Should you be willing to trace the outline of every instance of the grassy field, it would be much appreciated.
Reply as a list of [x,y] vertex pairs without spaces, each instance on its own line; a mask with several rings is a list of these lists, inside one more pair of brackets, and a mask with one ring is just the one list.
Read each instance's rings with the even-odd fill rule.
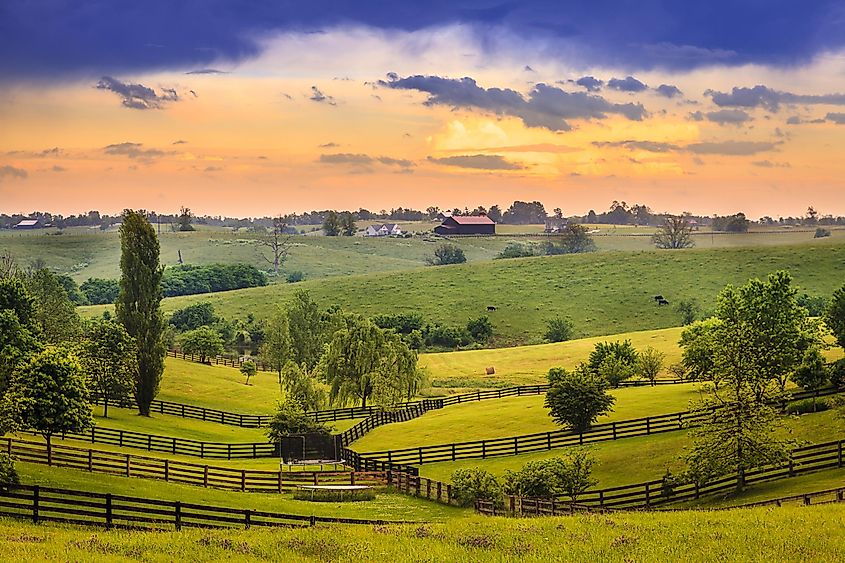
[[[162,308],[168,312],[195,302],[211,302],[219,313],[230,318],[244,317],[250,312],[260,318],[267,315],[271,304],[285,302],[296,288],[308,289],[324,308],[336,303],[347,309],[370,315],[386,312],[421,312],[427,320],[455,325],[488,313],[488,305],[498,309],[488,314],[494,326],[494,347],[541,342],[546,320],[559,315],[572,318],[577,335],[585,337],[678,326],[680,317],[673,307],[658,307],[652,296],[661,294],[674,304],[683,299],[697,300],[706,312],[713,307],[717,293],[728,283],[741,284],[751,277],[761,277],[779,269],[791,271],[801,289],[815,295],[829,295],[845,280],[845,245],[832,241],[813,245],[677,251],[620,252],[518,259],[308,281],[214,294],[166,299]],[[82,308],[89,315],[99,315],[105,307]]]
[[[284,269],[302,271],[310,279],[416,268],[422,266],[437,243],[419,236],[406,239],[351,237],[298,236]],[[59,235],[55,229],[39,231],[0,231],[0,250],[10,252],[24,265],[38,259],[43,260],[48,267],[71,275],[80,282],[90,277],[118,278],[119,274],[119,239],[115,229],[106,232],[84,227],[67,228]],[[162,264],[176,265],[180,250],[185,261],[195,264],[244,262],[266,270],[268,266],[254,243],[256,235],[245,232],[234,232],[228,229],[199,226],[197,231],[184,233],[172,232],[163,224],[160,236]],[[834,230],[827,241],[812,238],[813,232],[776,232],[771,229],[761,229],[743,234],[711,234],[705,231],[696,232],[694,238],[698,248],[818,244],[845,241],[845,230]],[[523,236],[510,238],[506,235],[542,234],[542,225],[498,225],[499,236],[494,238],[463,238],[452,241],[463,249],[470,262],[493,259],[509,242],[532,240]],[[639,251],[653,249],[649,236],[655,228],[605,225],[594,225],[596,245],[600,251]],[[404,229],[414,232],[430,230],[436,223],[402,223]]]
[[219,490],[147,479],[106,475],[70,469],[60,469],[29,463],[17,463],[22,483],[37,483],[43,486],[99,492],[173,501],[269,511],[292,514],[414,521],[431,521],[462,514],[465,510],[436,503],[402,494],[385,491],[377,495],[376,501],[360,503],[350,502],[341,503],[300,501],[292,498],[292,494],[246,493]]
[[[561,429],[548,415],[548,410],[543,406],[545,395],[525,396],[475,402],[446,407],[409,421],[382,426],[375,429],[353,444],[353,449],[363,452],[494,438],[556,430]],[[698,398],[696,383],[653,387],[640,387],[612,390],[617,402],[611,415],[600,418],[599,422],[628,419],[687,410],[689,401]]]
[[310,529],[186,530],[179,532],[136,532],[95,530],[61,525],[35,525],[19,521],[0,520],[0,558],[7,561],[172,561],[176,560],[207,561],[229,560],[302,562],[351,560],[365,562],[401,561],[578,562],[748,561],[753,562],[794,561],[831,562],[841,560],[841,538],[830,525],[845,519],[845,504],[809,507],[763,508],[716,512],[688,511],[662,513],[625,513],[517,520],[468,516],[442,523],[372,527],[360,526],[319,526]]
[[[599,481],[599,487],[613,487],[660,478],[668,468],[676,473],[684,467],[680,457],[690,442],[686,430],[649,436],[644,436],[597,443],[589,446],[599,463],[594,469],[594,475]],[[501,476],[507,470],[517,470],[529,461],[559,456],[562,450],[550,450],[512,456],[419,465],[421,475],[432,479],[449,481],[454,470],[461,468],[480,467]],[[788,418],[787,423],[788,434],[798,442],[810,444],[842,439],[845,435],[841,422],[831,410],[821,413]]]

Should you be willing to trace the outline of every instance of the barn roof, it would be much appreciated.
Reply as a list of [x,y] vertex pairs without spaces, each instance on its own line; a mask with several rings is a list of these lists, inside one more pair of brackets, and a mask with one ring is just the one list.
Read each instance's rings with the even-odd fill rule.
[[456,223],[461,224],[469,225],[474,224],[495,224],[489,217],[485,216],[453,216],[450,218],[456,222]]
[[35,226],[39,224],[39,220],[21,220],[16,226],[22,227],[23,226]]

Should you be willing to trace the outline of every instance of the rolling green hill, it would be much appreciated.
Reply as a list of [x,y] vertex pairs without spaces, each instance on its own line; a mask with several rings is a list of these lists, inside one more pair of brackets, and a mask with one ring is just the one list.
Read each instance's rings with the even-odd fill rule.
[[[829,295],[845,281],[845,244],[831,244],[664,251],[616,252],[505,260],[325,279],[212,294],[165,299],[163,306],[167,312],[202,300],[212,303],[221,315],[232,318],[244,317],[249,313],[265,318],[274,303],[282,303],[298,288],[307,289],[324,308],[334,304],[368,315],[397,312],[421,312],[427,320],[461,325],[471,318],[489,314],[495,328],[494,347],[541,342],[546,320],[559,315],[571,317],[579,336],[594,336],[677,326],[680,319],[673,306],[658,306],[652,296],[663,294],[673,305],[686,298],[698,301],[706,311],[713,307],[716,295],[727,283],[741,284],[751,277],[762,277],[777,269],[789,270],[802,290],[815,295]],[[89,315],[99,315],[104,307],[82,308]],[[498,308],[488,314],[489,305]]]

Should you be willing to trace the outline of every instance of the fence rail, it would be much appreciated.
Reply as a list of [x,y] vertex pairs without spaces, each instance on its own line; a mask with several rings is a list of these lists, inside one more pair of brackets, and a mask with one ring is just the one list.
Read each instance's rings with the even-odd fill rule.
[[24,485],[16,485],[0,492],[0,515],[14,518],[30,520],[35,523],[47,521],[112,528],[144,528],[161,529],[174,528],[179,531],[184,527],[217,528],[284,527],[302,527],[313,526],[318,523],[332,523],[378,525],[393,523],[388,521],[297,515],[169,501],[83,491]]
[[19,461],[114,475],[155,479],[182,484],[245,492],[280,493],[294,490],[300,485],[335,484],[361,484],[388,485],[388,475],[384,472],[326,471],[297,471],[249,470],[196,464],[159,458],[59,445],[54,445],[48,450],[45,443],[6,438],[1,442],[6,453]]
[[[355,463],[356,468],[388,469],[397,466],[469,459],[482,459],[548,450],[569,446],[677,431],[694,425],[708,415],[704,411],[684,411],[662,415],[598,424],[583,433],[578,433],[568,430],[561,430],[482,440],[358,453],[357,455],[347,454],[347,459]],[[791,400],[834,394],[844,391],[834,388],[810,392],[799,392],[792,394]]]

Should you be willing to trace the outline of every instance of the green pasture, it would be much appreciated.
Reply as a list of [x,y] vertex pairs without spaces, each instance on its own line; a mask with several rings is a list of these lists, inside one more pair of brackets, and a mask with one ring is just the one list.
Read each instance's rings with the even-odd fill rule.
[[[834,241],[811,245],[603,253],[476,262],[470,264],[341,277],[164,300],[163,309],[168,312],[196,302],[211,302],[219,314],[231,318],[244,318],[250,312],[260,319],[268,315],[272,305],[287,302],[295,288],[307,289],[324,308],[334,304],[368,315],[402,312],[419,312],[428,320],[454,325],[488,314],[494,326],[493,348],[541,342],[547,320],[560,315],[573,319],[577,336],[587,337],[677,326],[681,317],[673,307],[681,300],[695,299],[706,312],[713,308],[717,293],[728,283],[741,284],[751,277],[763,277],[775,270],[789,270],[802,290],[814,295],[830,295],[845,280],[845,245]],[[657,306],[652,296],[662,294],[673,306]],[[99,315],[106,307],[83,307],[85,314]],[[490,305],[498,309],[488,312]]]
[[292,494],[260,493],[245,493],[207,488],[148,479],[108,475],[63,468],[54,468],[39,464],[17,463],[17,467],[22,483],[37,483],[41,486],[106,493],[156,499],[285,513],[292,514],[411,521],[431,521],[461,514],[464,510],[401,494],[387,491],[379,492],[374,501],[354,503],[313,502],[294,500]]
[[[653,435],[628,438],[591,444],[587,446],[599,462],[592,472],[602,488],[618,486],[661,478],[668,468],[676,473],[684,467],[681,458],[685,447],[690,444],[687,430]],[[526,462],[554,457],[562,453],[562,448],[544,451],[503,457],[424,464],[419,466],[421,475],[436,480],[449,481],[454,469],[479,467],[501,476],[507,470],[519,470]],[[787,418],[786,425],[787,434],[800,444],[820,443],[845,438],[845,428],[832,410],[819,413]]]
[[156,562],[187,560],[199,562],[224,560],[305,562],[351,560],[365,562],[401,561],[416,562],[520,561],[529,563],[601,561],[613,562],[718,561],[745,561],[752,562],[795,561],[832,562],[841,560],[841,536],[835,532],[835,523],[845,519],[845,506],[836,504],[811,507],[760,508],[713,512],[701,511],[618,513],[549,518],[515,519],[466,515],[435,523],[386,526],[351,526],[321,525],[308,529],[241,529],[217,530],[187,529],[180,532],[111,531],[54,524],[39,525],[13,520],[0,520],[0,558],[8,561],[65,560],[103,562],[138,560]]
[[[551,431],[561,429],[548,415],[548,410],[543,406],[545,394],[539,395],[486,400],[446,407],[426,414],[410,421],[386,425],[376,428],[353,444],[352,449],[362,452],[480,440]],[[634,387],[611,390],[617,401],[612,413],[597,422],[606,422],[650,416],[688,410],[690,401],[699,398],[697,383],[651,387]]]

